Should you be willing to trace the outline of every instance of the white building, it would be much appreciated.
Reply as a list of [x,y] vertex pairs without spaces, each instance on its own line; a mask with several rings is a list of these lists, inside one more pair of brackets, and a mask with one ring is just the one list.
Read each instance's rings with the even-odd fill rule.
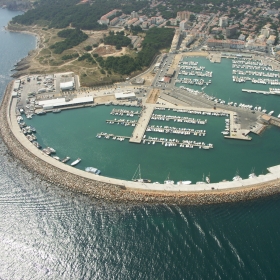
[[138,18],[138,13],[134,11],[132,12],[131,13],[131,19],[136,18]]
[[131,100],[135,100],[136,98],[136,96],[134,92],[118,92],[120,93],[115,93],[115,98],[118,100],[124,100],[126,99]]
[[188,21],[186,20],[184,20],[180,22],[179,26],[180,30],[185,30],[186,29],[188,25]]
[[13,88],[15,92],[16,91],[19,89],[21,81],[18,79],[19,80],[15,80]]
[[227,27],[228,25],[228,17],[222,17],[220,18],[219,19],[219,26],[222,27]]
[[268,26],[265,26],[265,27],[261,29],[261,35],[265,36],[265,38],[268,38],[270,34],[270,30]]
[[177,24],[177,19],[172,18],[170,19],[169,20],[171,26],[176,26]]
[[60,83],[60,88],[62,91],[67,90],[73,90],[75,86],[74,83],[74,77],[72,81],[71,81]]
[[92,96],[86,97],[75,98],[67,102],[65,98],[60,98],[48,100],[43,100],[38,102],[38,105],[43,107],[44,110],[49,110],[55,108],[73,106],[82,105],[86,104],[93,103],[93,97]]

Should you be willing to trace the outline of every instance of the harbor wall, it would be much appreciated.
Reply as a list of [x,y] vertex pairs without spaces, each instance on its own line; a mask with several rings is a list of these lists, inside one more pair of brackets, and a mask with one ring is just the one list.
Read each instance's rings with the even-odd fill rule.
[[220,189],[192,191],[175,191],[171,188],[167,191],[155,189],[155,185],[151,186],[154,190],[149,190],[149,184],[145,184],[146,189],[142,189],[135,184],[133,189],[129,187],[129,182],[104,177],[104,182],[101,176],[96,180],[90,178],[90,175],[86,176],[82,176],[65,170],[73,167],[58,163],[60,167],[50,164],[51,158],[43,155],[37,156],[31,151],[25,143],[18,140],[14,133],[15,130],[19,131],[19,127],[12,124],[10,115],[15,114],[11,108],[12,100],[11,93],[13,82],[9,82],[0,109],[0,133],[4,142],[8,148],[12,156],[21,161],[30,172],[33,172],[42,179],[61,187],[63,187],[69,190],[85,194],[93,198],[118,202],[145,203],[176,204],[184,205],[205,204],[233,202],[248,200],[274,195],[280,193],[280,180],[276,177],[269,181],[243,187],[239,184],[237,188]]

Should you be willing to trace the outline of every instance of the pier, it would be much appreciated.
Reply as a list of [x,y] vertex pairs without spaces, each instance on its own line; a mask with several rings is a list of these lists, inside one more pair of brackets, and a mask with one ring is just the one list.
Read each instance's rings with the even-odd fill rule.
[[141,113],[138,111],[128,110],[120,109],[116,109],[114,108],[111,112],[110,114],[113,115],[118,115],[122,116],[124,115],[133,117],[134,115],[138,115]]
[[115,119],[113,120],[106,120],[106,123],[113,124],[119,124],[127,126],[135,126],[137,122],[137,120],[133,120],[117,119],[119,120]]
[[[164,146],[167,147],[175,147],[179,146],[181,148],[191,148],[198,147],[199,149],[208,150],[214,148],[213,144],[209,143],[207,145],[205,142],[201,142],[188,140],[182,140],[181,142],[177,139],[169,139],[165,138],[149,137],[147,139],[145,134],[142,141],[141,139],[141,143],[143,144],[147,143],[148,145],[152,144],[153,145],[157,143],[159,143]],[[127,136],[122,136],[101,132],[96,135],[97,138],[102,139],[100,138],[116,140],[121,142],[127,139],[131,138]]]
[[154,106],[149,104],[146,104],[143,109],[139,119],[137,125],[136,125],[131,138],[130,137],[129,142],[134,143],[141,143],[141,141],[144,135],[149,122],[154,110]]
[[213,53],[209,55],[209,58],[210,62],[215,63],[221,63],[221,59],[222,57],[220,53]]
[[224,137],[224,138],[240,140],[246,140],[248,141],[252,139],[252,138],[247,135],[250,133],[250,130],[246,129],[241,129],[241,124],[235,123],[235,119],[237,118],[237,114],[233,112],[231,112],[230,115],[230,119],[229,123],[230,127],[230,134],[225,136]]
[[242,89],[242,92],[255,93],[263,94],[268,95],[279,95],[279,94],[273,91],[266,91],[256,90],[246,89]]

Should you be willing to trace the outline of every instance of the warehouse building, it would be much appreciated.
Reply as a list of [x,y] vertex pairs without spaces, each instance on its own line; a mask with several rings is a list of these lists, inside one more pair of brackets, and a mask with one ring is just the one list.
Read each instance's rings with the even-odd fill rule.
[[71,77],[71,81],[61,82],[60,84],[60,88],[62,91],[69,90],[74,90],[75,88],[75,84],[74,77]]
[[120,93],[115,93],[115,98],[118,100],[135,100],[136,98],[136,96],[134,92],[118,92]]
[[88,104],[93,103],[93,97],[91,96],[87,97],[85,97],[75,98],[71,100],[67,101],[66,100],[65,98],[60,98],[48,100],[39,101],[38,104],[38,105],[43,107],[44,110],[49,110],[57,108],[78,106],[80,105],[84,105]]

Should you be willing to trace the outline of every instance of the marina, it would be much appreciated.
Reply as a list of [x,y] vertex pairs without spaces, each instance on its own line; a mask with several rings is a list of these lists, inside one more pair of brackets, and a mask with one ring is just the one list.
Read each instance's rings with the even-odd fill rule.
[[[226,101],[227,97],[214,94],[210,92],[217,82],[217,76],[215,71],[196,63],[190,62],[194,65],[181,64],[182,71],[179,75],[187,74],[192,79],[202,79],[207,78],[208,84],[191,84],[186,87],[182,85],[180,77],[176,78],[177,88],[184,90],[185,94],[190,95],[212,102],[212,108],[201,108],[193,106],[184,106],[176,104],[163,104],[158,94],[159,101],[155,104],[147,103],[139,107],[129,104],[121,104],[115,101],[106,103],[105,106],[91,106],[83,107],[82,111],[88,115],[83,122],[88,124],[90,133],[83,131],[81,124],[73,131],[74,139],[78,136],[81,143],[86,140],[78,150],[74,142],[68,147],[72,150],[65,149],[62,145],[64,141],[59,135],[63,130],[67,135],[72,128],[68,127],[67,134],[65,129],[69,125],[62,125],[62,131],[57,131],[55,127],[47,127],[54,131],[49,135],[55,135],[60,138],[62,142],[45,142],[41,136],[46,133],[40,127],[40,120],[53,118],[49,111],[43,113],[42,117],[37,117],[30,109],[36,106],[36,99],[32,98],[28,110],[18,110],[18,123],[26,137],[39,149],[43,146],[42,150],[49,152],[47,148],[51,146],[55,147],[58,152],[54,157],[65,159],[68,154],[73,158],[84,159],[72,165],[81,170],[91,166],[91,158],[83,151],[82,147],[88,147],[92,145],[93,149],[87,148],[94,164],[101,167],[104,176],[128,178],[121,168],[112,164],[120,161],[116,158],[124,158],[122,165],[127,166],[125,170],[131,169],[134,161],[141,154],[149,153],[155,162],[153,170],[147,173],[152,182],[164,182],[163,178],[155,174],[161,174],[156,162],[158,160],[171,171],[174,182],[198,182],[202,172],[211,174],[211,182],[219,182],[225,180],[232,181],[232,173],[219,175],[217,169],[211,163],[214,157],[226,150],[227,143],[221,141],[242,140],[246,142],[257,141],[249,132],[260,134],[268,125],[256,120],[267,113],[268,117],[274,113],[268,103],[265,107],[245,102],[234,98],[239,95],[236,93]],[[63,110],[63,114],[52,114],[57,119],[71,120],[71,127],[76,121],[72,120],[71,115],[84,115],[78,110],[69,110]],[[196,154],[198,150],[208,150],[207,155],[203,160],[203,167],[197,159],[201,156]],[[103,163],[99,151],[105,155],[109,152],[112,159],[111,170],[109,162]],[[183,168],[187,164],[189,173],[185,179]],[[123,149],[129,152],[129,157],[120,154]],[[277,92],[277,87],[271,87],[266,91]],[[174,168],[170,167],[171,163],[170,158],[175,162]],[[254,119],[256,121],[246,124],[246,120]],[[276,119],[272,117],[268,122],[272,123]],[[172,154],[164,148],[172,148]],[[114,140],[116,141],[101,141],[97,139]],[[188,185],[185,183],[178,183],[179,186]],[[141,144],[138,149],[133,144]],[[143,169],[147,169],[142,159]],[[238,152],[232,156],[237,159]],[[256,174],[264,172],[257,169]],[[96,113],[98,117],[90,117]],[[256,118],[251,112],[256,112]],[[87,120],[93,120],[91,125]],[[36,140],[32,135],[36,133]],[[83,135],[83,139],[81,139],[78,135]],[[108,115],[114,116],[111,120]],[[68,144],[72,142],[67,139]],[[31,133],[34,127],[35,132]],[[119,147],[120,142],[124,143]]]
[[[260,137],[251,133],[252,141],[241,141],[223,138],[222,132],[225,128],[225,117],[190,115],[177,112],[173,114],[208,120],[205,125],[150,120],[149,125],[179,127],[190,127],[208,131],[202,139],[188,134],[187,139],[214,143],[214,148],[205,153],[198,149],[166,148],[160,144],[151,145],[130,143],[126,140],[122,142],[96,138],[97,132],[103,132],[130,137],[133,130],[132,126],[106,124],[106,120],[116,118],[109,115],[114,106],[97,105],[93,108],[63,109],[58,115],[49,111],[44,115],[24,115],[23,108],[21,114],[26,124],[36,128],[37,141],[29,142],[14,118],[8,118],[6,110],[1,112],[1,204],[1,264],[2,278],[8,279],[81,278],[121,278],[124,274],[129,278],[202,279],[225,278],[256,279],[260,278],[277,279],[279,274],[278,258],[279,252],[279,167],[273,165],[279,164],[279,149],[276,143],[279,138],[279,128],[267,124],[267,128]],[[260,127],[249,118],[265,109],[269,112],[274,111],[275,118],[280,114],[277,96],[240,93],[239,85],[244,88],[268,91],[268,85],[256,84],[252,87],[232,82],[230,70],[228,79],[214,69],[211,86],[188,85],[217,98],[238,105],[221,108],[236,111],[242,128]],[[1,61],[1,93],[10,79],[10,71],[16,61],[27,54],[37,42],[30,46],[26,41],[12,39],[29,35],[15,32],[11,33],[2,28]],[[45,154],[34,146],[36,142],[43,147],[54,147],[61,162]],[[150,137],[176,138],[181,140],[186,136],[161,134],[145,131],[146,139]],[[153,183],[132,182],[132,175],[141,163],[141,177]],[[240,103],[263,108],[254,114],[250,110],[238,106]],[[168,105],[169,100],[162,89],[158,102]],[[99,176],[85,171],[88,166],[103,171]],[[9,20],[19,12],[2,9],[0,19],[5,19],[4,13],[12,14]],[[13,115],[14,110],[4,95],[2,109],[10,108]],[[224,73],[228,70],[225,60],[220,58],[220,65]],[[69,164],[77,158],[83,159],[75,168]],[[139,108],[115,105],[124,110],[141,110]],[[175,111],[167,106],[161,112],[168,115]],[[237,169],[242,181],[232,181]],[[227,86],[218,88],[217,80],[223,81]],[[205,103],[213,110],[213,103],[204,98]],[[61,163],[65,157],[71,157],[67,164]],[[187,105],[199,107],[190,99]],[[168,175],[171,184],[164,184]],[[269,175],[264,175],[268,166],[270,171]],[[178,98],[173,102],[182,105]],[[125,116],[120,119],[137,119]],[[165,264],[169,267],[165,270],[161,267]],[[83,94],[92,94],[90,89]],[[45,39],[36,44],[43,45]],[[121,259],[121,266],[115,265]],[[0,25],[6,26],[8,20]],[[267,182],[266,176],[273,181]],[[213,70],[205,65],[208,71]],[[186,97],[189,93],[183,90]]]

